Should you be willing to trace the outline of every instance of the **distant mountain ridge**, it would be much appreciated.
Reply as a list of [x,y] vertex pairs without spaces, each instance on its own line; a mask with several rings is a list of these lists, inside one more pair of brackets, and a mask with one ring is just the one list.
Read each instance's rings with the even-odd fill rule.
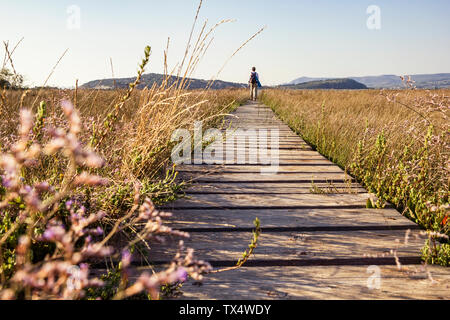
[[[403,85],[400,76],[394,75],[381,75],[379,76],[348,77],[348,79],[352,79],[365,85],[370,88],[374,88],[378,89],[383,88],[391,89],[396,88],[403,88]],[[411,79],[414,81],[417,88],[431,89],[438,88],[450,88],[450,73],[440,73],[436,74],[423,74],[411,75]],[[286,84],[289,85],[295,85],[307,82],[316,81],[331,80],[334,78],[328,78],[320,77],[316,78],[310,77],[300,77]]]
[[353,90],[364,89],[368,89],[366,85],[365,85],[352,79],[343,78],[345,79],[340,79],[318,80],[310,81],[297,84],[285,85],[280,86],[281,88],[294,89],[349,89]]
[[[136,77],[131,77],[129,78],[124,78],[108,79],[96,80],[90,81],[82,85],[81,88],[90,89],[105,89],[124,88],[128,88],[129,83],[135,82]],[[158,85],[160,85],[164,79],[164,75],[160,74],[153,73],[150,73],[142,75],[141,81],[137,88],[142,89],[146,87],[151,87],[155,83]],[[238,88],[244,87],[247,85],[240,83],[229,82],[217,80],[212,84],[211,89]],[[210,81],[199,79],[188,79],[189,89],[203,89],[207,87]],[[170,84],[176,81],[177,77],[171,76],[169,83]]]
[[[347,80],[351,80],[364,85],[368,88],[372,88],[379,89],[384,88],[388,89],[403,88],[404,86],[399,76],[395,75],[381,75],[379,76],[350,77],[344,78],[308,77],[301,77],[283,85],[281,87],[294,86],[298,89],[302,87],[297,85],[307,83],[311,83],[303,88],[318,86],[326,89],[332,88],[332,86],[343,86],[343,89],[364,89],[360,86]],[[416,81],[415,85],[419,88],[429,89],[440,88],[450,88],[450,73],[440,73],[438,74],[423,74],[411,75],[412,80]],[[81,88],[94,89],[103,89],[128,88],[129,83],[134,82],[135,77],[123,78],[96,80],[90,81],[82,85]],[[143,75],[138,88],[151,87],[154,83],[161,84],[164,78],[163,74],[149,73]],[[211,87],[211,89],[240,88],[247,87],[247,84],[216,80]],[[188,79],[189,85],[189,89],[205,89],[208,85],[210,81],[192,78]],[[334,84],[316,83],[312,83],[320,81],[334,81]],[[177,80],[173,75],[169,81],[171,83]],[[338,80],[344,81],[340,84]]]

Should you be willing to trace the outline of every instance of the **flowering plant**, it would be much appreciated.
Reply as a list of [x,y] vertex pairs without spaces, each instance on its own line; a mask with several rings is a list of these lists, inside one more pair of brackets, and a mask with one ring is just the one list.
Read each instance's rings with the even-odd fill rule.
[[[158,298],[161,285],[183,282],[190,276],[197,280],[201,280],[202,274],[212,269],[208,263],[194,260],[193,249],[185,249],[181,240],[179,251],[169,266],[164,270],[150,274],[146,272],[139,275],[134,283],[130,283],[129,279],[132,263],[131,249],[138,241],[150,239],[163,240],[163,236],[189,237],[187,233],[171,229],[163,224],[163,219],[171,214],[158,211],[148,197],[141,201],[139,182],[135,184],[135,193],[133,206],[109,228],[103,223],[107,216],[106,212],[86,208],[78,199],[83,190],[104,186],[110,181],[91,172],[104,166],[104,159],[88,148],[84,147],[78,138],[81,128],[81,121],[78,113],[70,101],[64,100],[61,105],[68,122],[68,129],[60,127],[48,130],[52,139],[43,145],[35,138],[40,134],[34,131],[34,139],[30,138],[34,123],[30,110],[22,110],[20,114],[19,140],[10,147],[10,152],[0,154],[1,191],[0,196],[0,218],[4,221],[0,230],[0,299],[80,299],[86,297],[86,289],[104,286],[103,281],[92,275],[91,264],[107,257],[120,260],[121,281],[115,292],[114,298],[119,299],[128,298],[145,290],[152,298]],[[45,156],[50,157],[60,154],[68,161],[61,184],[55,187],[44,181],[35,181],[29,184],[25,178],[28,169],[32,167]],[[130,226],[143,226],[136,229],[135,236],[119,249],[110,243],[114,236],[130,227]]]

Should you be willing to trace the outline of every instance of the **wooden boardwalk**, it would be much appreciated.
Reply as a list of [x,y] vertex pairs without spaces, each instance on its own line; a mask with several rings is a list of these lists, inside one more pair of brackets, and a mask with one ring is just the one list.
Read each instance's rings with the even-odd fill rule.
[[[261,168],[269,168],[267,163],[255,157],[255,143],[265,139],[255,136],[251,144],[238,143],[230,148],[247,156],[245,163],[233,155],[225,165],[182,165],[179,170],[182,178],[194,178],[194,183],[187,191],[187,196],[165,207],[168,211],[172,211],[171,226],[189,232],[192,237],[185,241],[187,246],[194,248],[197,257],[208,261],[217,269],[234,265],[250,242],[254,219],[258,217],[261,221],[262,231],[259,244],[250,260],[239,270],[207,275],[202,286],[185,283],[182,288],[184,299],[417,299],[448,299],[450,291],[450,270],[440,266],[421,266],[420,251],[424,241],[417,226],[392,208],[378,209],[365,209],[370,195],[339,168],[311,148],[274,115],[270,108],[255,102],[238,108],[229,119],[231,128],[256,129],[277,129],[279,133],[279,145],[275,147],[279,157],[278,172],[271,174],[261,174]],[[152,251],[152,260],[164,261],[175,252],[175,245],[157,246]],[[395,250],[402,267],[400,271],[391,250]],[[405,243],[406,232],[409,240]]]

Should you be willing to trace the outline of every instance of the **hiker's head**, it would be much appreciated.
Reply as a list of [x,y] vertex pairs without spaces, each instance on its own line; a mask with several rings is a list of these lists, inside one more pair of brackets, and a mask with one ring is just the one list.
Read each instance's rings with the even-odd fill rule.
[[254,67],[252,67],[252,71],[254,71],[255,73],[256,69],[255,67]]

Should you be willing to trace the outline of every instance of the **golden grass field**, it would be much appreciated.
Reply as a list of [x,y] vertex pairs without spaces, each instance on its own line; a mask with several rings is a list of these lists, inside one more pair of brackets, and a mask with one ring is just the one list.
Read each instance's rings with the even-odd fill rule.
[[[204,121],[205,126],[212,126],[219,123],[223,116],[247,100],[247,91],[232,89],[216,91],[197,90],[191,91],[174,88],[155,87],[148,89],[134,91],[121,107],[117,118],[110,132],[99,145],[98,150],[111,166],[119,169],[120,178],[133,176],[138,177],[152,177],[156,173],[167,169],[170,139],[173,131],[180,128],[193,129],[193,121]],[[2,149],[6,150],[17,135],[19,114],[20,108],[27,108],[36,113],[41,102],[45,102],[46,108],[44,119],[44,126],[53,126],[66,125],[60,103],[64,98],[73,102],[75,108],[79,111],[83,127],[81,138],[85,143],[89,143],[94,129],[102,127],[109,114],[120,104],[126,90],[63,90],[51,89],[42,91],[34,90],[4,90],[0,103],[0,128]]]
[[[45,103],[45,110],[41,116],[42,127],[39,136],[40,143],[47,143],[51,140],[50,129],[58,127],[69,128],[69,123],[65,118],[60,105],[62,100],[66,99],[74,102],[74,107],[79,110],[82,129],[78,137],[83,145],[91,147],[105,160],[105,166],[95,171],[114,182],[106,187],[107,192],[99,188],[101,200],[100,206],[114,213],[119,213],[123,202],[132,204],[132,187],[136,181],[143,184],[143,194],[152,198],[154,202],[165,201],[176,196],[174,192],[179,186],[172,181],[175,173],[170,162],[172,148],[171,135],[177,129],[193,130],[194,121],[203,121],[204,129],[218,125],[224,116],[246,100],[247,91],[233,89],[217,91],[198,90],[192,91],[180,90],[175,87],[154,87],[150,89],[133,91],[129,98],[121,105],[126,90],[60,90],[52,89],[39,92],[39,90],[13,90],[5,91],[0,105],[0,142],[1,150],[6,152],[18,137],[18,129],[19,109],[28,108],[39,118],[39,107]],[[45,168],[30,168],[28,175],[30,182],[46,180],[51,186],[63,183],[69,160],[57,157],[45,160]],[[120,110],[114,122],[107,117],[119,106]],[[101,141],[93,142],[94,136],[106,133]],[[120,199],[112,205],[107,199],[112,197]]]

